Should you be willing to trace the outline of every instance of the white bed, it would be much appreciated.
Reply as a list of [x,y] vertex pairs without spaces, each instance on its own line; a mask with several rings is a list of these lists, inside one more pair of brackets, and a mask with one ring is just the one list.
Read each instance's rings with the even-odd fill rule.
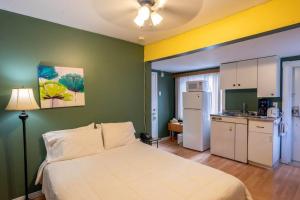
[[47,200],[248,200],[252,199],[243,183],[236,178],[220,171],[157,149],[137,141],[128,145],[104,151],[96,155],[79,158],[70,160],[54,162],[45,166],[43,174],[43,184],[42,188]]

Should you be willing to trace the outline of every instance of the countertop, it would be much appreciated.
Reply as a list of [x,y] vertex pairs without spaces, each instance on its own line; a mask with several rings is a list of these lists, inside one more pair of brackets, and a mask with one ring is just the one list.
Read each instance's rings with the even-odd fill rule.
[[220,117],[226,117],[235,118],[246,119],[256,121],[264,121],[273,122],[278,121],[282,118],[280,117],[274,118],[263,116],[259,116],[243,115],[241,114],[233,115],[221,113],[217,114],[211,114],[211,116]]

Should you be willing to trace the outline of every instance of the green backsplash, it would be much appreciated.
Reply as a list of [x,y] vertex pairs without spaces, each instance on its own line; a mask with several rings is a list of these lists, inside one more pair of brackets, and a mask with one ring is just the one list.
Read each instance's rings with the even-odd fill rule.
[[[247,106],[248,111],[257,111],[258,109],[258,103],[259,99],[257,97],[257,89],[243,89],[239,90],[227,90],[225,94],[225,110],[230,111],[241,111],[242,109],[242,104],[246,102]],[[265,98],[263,99],[268,99],[272,102],[276,102],[278,103],[278,107],[281,108],[282,106],[282,100],[279,96],[278,98]]]
[[[29,113],[27,124],[28,155],[30,191],[34,191],[40,188],[33,185],[39,165],[45,157],[45,150],[41,135],[47,131],[70,128],[86,125],[92,121],[101,122],[133,121],[137,132],[144,131],[144,81],[143,46],[104,36],[28,17],[23,16],[0,10],[0,131],[0,200],[7,200],[23,195],[24,190],[23,179],[23,156],[21,122],[18,118],[18,112],[11,112],[3,111],[9,99],[12,88],[17,88],[22,86],[34,88],[35,96],[38,100],[37,66],[41,63],[74,67],[83,67],[85,75],[86,101],[86,106],[80,107],[40,110]],[[150,71],[146,71],[147,78]]]
[[230,111],[241,111],[242,109],[242,104],[245,103],[247,104],[247,109],[250,111],[257,111],[258,107],[257,90],[255,89],[243,89],[239,90],[226,90],[225,93],[225,110]]

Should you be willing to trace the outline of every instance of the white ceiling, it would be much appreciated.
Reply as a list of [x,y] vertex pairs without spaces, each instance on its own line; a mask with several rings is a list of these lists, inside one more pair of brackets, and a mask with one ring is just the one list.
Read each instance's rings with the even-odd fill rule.
[[[0,0],[0,9],[9,11],[41,19],[76,28],[101,34],[137,43],[144,44],[150,43],[161,40],[202,25],[206,24],[268,1],[269,0],[179,0],[167,0],[164,8],[158,12],[164,17],[164,21],[157,27],[140,29],[132,22],[137,13],[138,5],[137,0]],[[145,40],[139,40],[138,37],[143,37]]]
[[233,44],[210,49],[201,51],[195,53],[174,58],[155,62],[152,63],[152,68],[158,70],[170,72],[180,72],[196,70],[214,67],[218,66],[222,63],[248,59],[269,56],[273,55],[277,55],[281,57],[286,57],[291,56],[300,55],[300,28],[294,29],[270,35]]

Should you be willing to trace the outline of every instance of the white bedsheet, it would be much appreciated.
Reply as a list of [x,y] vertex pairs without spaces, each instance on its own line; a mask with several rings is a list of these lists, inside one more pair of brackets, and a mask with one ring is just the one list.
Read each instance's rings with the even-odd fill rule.
[[140,142],[136,142],[129,145],[105,151],[99,154],[72,160],[55,162],[47,165],[44,170],[43,175],[43,192],[48,200],[251,200],[251,197],[243,183],[236,178],[223,172],[209,167],[154,148]]

